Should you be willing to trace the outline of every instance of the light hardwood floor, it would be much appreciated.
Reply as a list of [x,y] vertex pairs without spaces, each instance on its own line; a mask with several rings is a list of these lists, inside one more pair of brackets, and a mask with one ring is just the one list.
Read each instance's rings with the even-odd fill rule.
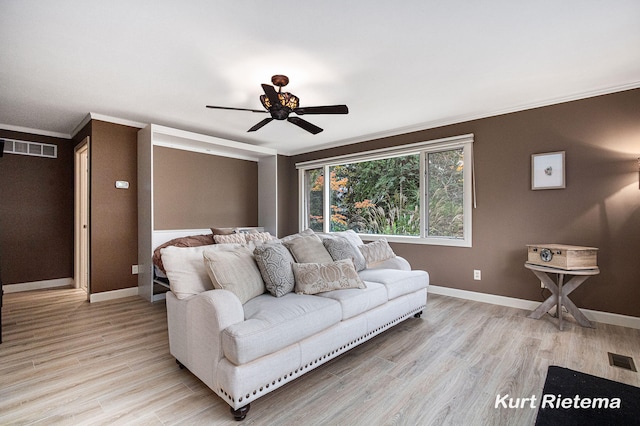
[[[581,328],[570,317],[561,333],[550,316],[531,321],[526,311],[430,294],[427,309],[421,319],[410,319],[252,404],[245,425],[533,425],[537,410],[494,408],[497,394],[519,397],[541,396],[547,365],[558,365],[640,387],[640,374],[608,365],[607,351],[635,357],[636,366],[640,360],[640,330],[600,324],[594,329]],[[178,368],[169,353],[164,302],[151,304],[138,297],[89,304],[84,293],[71,288],[6,294],[3,312],[4,343],[0,344],[0,424],[205,424],[212,425],[239,424],[231,419],[228,406],[189,372]]]

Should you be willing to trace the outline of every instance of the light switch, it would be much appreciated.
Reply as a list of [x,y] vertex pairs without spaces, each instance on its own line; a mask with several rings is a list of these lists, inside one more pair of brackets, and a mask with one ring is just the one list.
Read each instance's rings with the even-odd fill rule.
[[116,181],[115,183],[115,187],[119,189],[128,189],[129,187],[129,182],[127,181]]

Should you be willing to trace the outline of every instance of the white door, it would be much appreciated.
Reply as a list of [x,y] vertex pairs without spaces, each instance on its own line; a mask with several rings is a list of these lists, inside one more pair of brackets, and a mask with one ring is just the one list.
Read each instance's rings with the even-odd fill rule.
[[75,156],[75,260],[74,277],[75,287],[85,289],[89,298],[89,163],[88,159],[89,147],[89,137],[87,137],[76,147]]

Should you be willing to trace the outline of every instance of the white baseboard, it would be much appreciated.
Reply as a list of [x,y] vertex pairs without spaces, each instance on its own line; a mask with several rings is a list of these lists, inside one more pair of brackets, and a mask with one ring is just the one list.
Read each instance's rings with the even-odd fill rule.
[[105,301],[140,295],[139,294],[137,285],[136,287],[133,287],[122,289],[90,294],[90,303]]
[[[470,291],[439,286],[429,285],[428,292],[430,293],[493,304],[528,310],[534,310],[540,305],[541,301],[533,301],[502,296]],[[587,318],[592,321],[631,328],[640,329],[640,318],[612,313],[584,309],[580,309]]]
[[59,279],[55,279],[21,283],[9,284],[5,284],[2,286],[4,293],[11,293],[20,292],[43,289],[58,287],[71,287],[75,284],[73,278],[63,278]]

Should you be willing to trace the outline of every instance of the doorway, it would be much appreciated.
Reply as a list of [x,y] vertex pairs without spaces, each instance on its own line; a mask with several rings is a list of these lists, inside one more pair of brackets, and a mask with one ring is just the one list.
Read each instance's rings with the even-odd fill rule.
[[89,264],[89,192],[90,188],[89,181],[90,172],[89,155],[89,137],[87,136],[81,143],[76,146],[74,157],[74,200],[75,207],[74,224],[74,284],[76,288],[80,288],[86,291],[88,301],[90,297]]

